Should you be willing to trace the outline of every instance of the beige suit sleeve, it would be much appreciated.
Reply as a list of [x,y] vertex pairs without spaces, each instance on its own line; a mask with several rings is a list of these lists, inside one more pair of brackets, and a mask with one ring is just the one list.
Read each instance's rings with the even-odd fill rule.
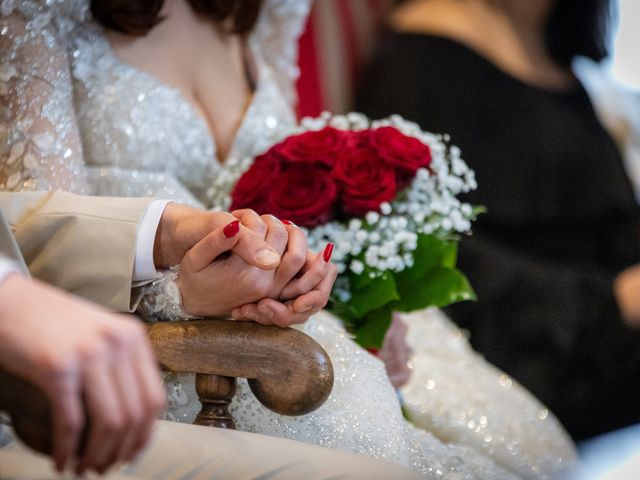
[[148,198],[120,198],[80,196],[62,192],[0,192],[0,207],[14,234],[25,261],[33,277],[118,311],[132,311],[132,277],[139,223],[152,199]]

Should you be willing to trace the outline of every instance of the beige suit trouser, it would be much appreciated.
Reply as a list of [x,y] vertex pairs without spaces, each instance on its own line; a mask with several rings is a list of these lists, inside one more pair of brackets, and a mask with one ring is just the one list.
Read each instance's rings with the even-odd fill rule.
[[[289,440],[244,432],[158,421],[150,444],[134,464],[115,469],[104,478],[109,480],[139,478],[172,480],[239,479],[267,479],[308,480],[331,479],[361,479],[400,480],[421,478],[416,472],[363,456]],[[56,478],[51,468],[51,463],[46,457],[34,454],[15,441],[0,450],[0,479],[10,478],[16,480]]]

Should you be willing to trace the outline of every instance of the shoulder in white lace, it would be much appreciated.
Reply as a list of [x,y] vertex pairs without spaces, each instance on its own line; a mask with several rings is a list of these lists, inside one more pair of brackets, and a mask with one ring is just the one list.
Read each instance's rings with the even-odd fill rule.
[[310,0],[267,0],[263,7],[255,30],[252,35],[251,40],[253,51],[258,51],[272,70],[277,82],[289,105],[293,105],[295,98],[295,82],[299,75],[299,70],[297,62],[298,52],[298,41],[307,20],[311,4]]

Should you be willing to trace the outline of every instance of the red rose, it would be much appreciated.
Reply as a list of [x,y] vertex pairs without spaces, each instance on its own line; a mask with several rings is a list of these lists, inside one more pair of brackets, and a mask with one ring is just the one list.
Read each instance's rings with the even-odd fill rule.
[[398,169],[398,182],[401,188],[406,187],[414,177],[418,168],[427,168],[431,162],[431,153],[429,147],[418,140],[403,134],[397,128],[386,126],[370,131],[369,139],[371,146],[376,149],[381,158]]
[[333,218],[335,201],[337,196],[337,187],[329,171],[321,165],[294,165],[281,172],[276,176],[271,178],[271,183],[260,186],[266,193],[265,209],[257,213],[270,213],[279,218],[289,220],[301,226],[312,227],[327,222]]
[[331,167],[351,142],[351,132],[347,132],[336,129],[332,127],[326,127],[318,131],[310,131],[289,137],[279,144],[274,147],[274,151],[278,153],[287,163],[303,162],[319,162]]
[[334,167],[333,176],[341,187],[341,194],[340,199],[343,210],[348,213],[359,216],[371,211],[379,211],[381,203],[392,200],[397,192],[396,175],[396,169],[388,163],[381,159],[375,150],[370,147],[360,147],[346,153]]
[[232,192],[231,197],[232,203],[231,210],[246,208],[252,209],[259,213],[266,213],[266,200],[267,188],[264,187],[272,183],[271,179],[277,176],[281,169],[280,162],[280,158],[271,150],[257,157],[248,171],[244,173],[236,184]]

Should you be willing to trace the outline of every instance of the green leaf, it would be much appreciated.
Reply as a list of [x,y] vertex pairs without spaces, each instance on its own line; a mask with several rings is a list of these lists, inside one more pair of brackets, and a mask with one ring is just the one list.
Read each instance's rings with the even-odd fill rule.
[[487,213],[488,209],[486,207],[482,206],[473,206],[472,209],[472,219],[474,219],[474,220],[480,215]]
[[[372,270],[368,267],[365,267],[364,271],[359,275],[355,274],[349,270],[350,278],[350,284],[353,289],[361,289],[365,287],[371,283],[375,278],[369,275]],[[364,263],[363,259],[360,260]]]
[[397,278],[401,278],[405,281],[412,281],[420,279],[442,261],[442,257],[449,243],[432,235],[418,234],[417,247],[413,253],[414,261],[414,265],[410,268],[404,270],[396,275]]
[[474,300],[476,296],[466,277],[459,270],[437,266],[419,280],[407,282],[397,279],[397,288],[401,299],[392,305],[394,310],[408,312],[430,306],[443,307],[462,300]]
[[381,348],[386,332],[390,324],[392,316],[392,311],[388,304],[386,306],[370,312],[360,321],[354,330],[356,337],[356,342],[365,348]]
[[363,318],[367,313],[384,306],[391,302],[400,298],[396,288],[396,283],[392,274],[386,273],[380,277],[375,278],[363,288],[352,290],[352,297],[349,302],[349,308],[353,311],[356,318]]
[[454,269],[456,264],[458,251],[458,242],[447,242],[441,260],[440,264],[444,267]]

